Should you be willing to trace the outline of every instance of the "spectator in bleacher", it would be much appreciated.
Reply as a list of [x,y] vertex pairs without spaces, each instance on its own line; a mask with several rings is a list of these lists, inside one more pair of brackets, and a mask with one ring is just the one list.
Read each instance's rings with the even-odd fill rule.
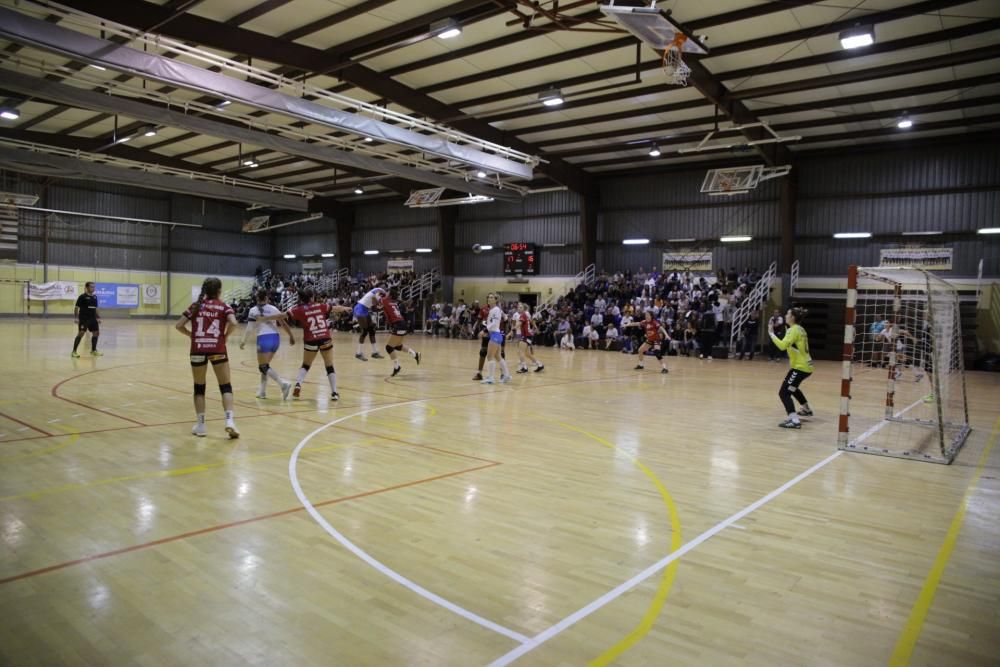
[[612,322],[608,327],[605,333],[605,350],[611,350],[614,344],[616,344],[619,337],[619,331]]

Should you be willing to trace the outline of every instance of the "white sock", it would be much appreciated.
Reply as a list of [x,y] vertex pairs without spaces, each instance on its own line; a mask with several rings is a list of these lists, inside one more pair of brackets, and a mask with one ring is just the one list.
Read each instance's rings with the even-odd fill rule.
[[794,412],[788,414],[788,419],[794,423],[798,424],[800,421],[798,415]]
[[363,354],[363,348],[361,343],[358,343],[357,347],[356,348],[356,354],[359,355]]
[[259,393],[263,393],[262,394],[266,392],[266,376],[262,376],[259,387]]
[[394,368],[398,369],[399,367],[400,369],[400,364],[397,358],[393,360],[394,366]]
[[336,386],[336,373],[328,373],[328,379],[332,393],[337,391]]
[[408,347],[404,347],[404,350],[408,353],[415,358],[417,353],[414,349]]
[[300,367],[297,377],[296,384],[300,385],[303,381],[308,371],[304,368]]
[[373,341],[371,344],[371,348],[372,354],[374,354],[378,352],[376,345]]
[[487,378],[493,378],[494,376],[496,365],[496,361],[493,359],[489,359],[487,363]]
[[274,368],[268,368],[267,376],[273,379],[279,384],[283,383],[283,380]]
[[198,424],[204,424],[205,422],[205,413],[197,413],[197,420]]
[[510,376],[509,368],[505,359],[501,357],[500,362],[499,361],[502,374],[502,377],[506,377]]
[[233,411],[231,410],[226,410],[225,413],[225,417],[227,421],[231,421],[233,418]]

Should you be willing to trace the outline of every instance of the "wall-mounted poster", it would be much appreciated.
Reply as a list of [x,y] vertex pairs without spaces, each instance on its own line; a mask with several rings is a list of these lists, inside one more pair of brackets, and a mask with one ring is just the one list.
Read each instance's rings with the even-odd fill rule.
[[940,270],[944,271],[952,269],[953,253],[953,248],[940,246],[936,247],[920,246],[902,246],[898,247],[881,248],[880,253],[880,267],[897,267],[906,266],[931,270]]
[[681,271],[704,272],[711,272],[712,268],[712,251],[695,250],[687,251],[682,251],[662,252],[663,259],[662,263],[663,271]]

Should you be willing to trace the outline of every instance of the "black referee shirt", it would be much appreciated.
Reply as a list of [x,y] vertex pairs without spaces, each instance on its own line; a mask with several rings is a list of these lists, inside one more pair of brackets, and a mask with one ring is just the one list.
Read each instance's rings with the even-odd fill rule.
[[98,304],[98,300],[96,295],[91,295],[84,293],[77,298],[76,306],[79,310],[79,321],[86,322],[96,320],[96,316]]

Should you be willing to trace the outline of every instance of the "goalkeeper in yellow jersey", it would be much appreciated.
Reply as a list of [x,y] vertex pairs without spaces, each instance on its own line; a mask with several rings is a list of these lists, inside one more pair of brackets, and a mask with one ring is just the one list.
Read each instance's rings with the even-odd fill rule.
[[[804,308],[792,308],[787,311],[785,319],[787,329],[783,338],[777,338],[773,328],[769,323],[768,329],[771,340],[777,348],[788,353],[790,368],[779,391],[779,397],[787,414],[787,419],[779,424],[780,428],[801,429],[800,416],[809,417],[813,416],[813,412],[809,406],[806,398],[799,387],[811,374],[813,370],[812,360],[809,351],[808,335],[802,325],[808,313]],[[796,413],[793,398],[799,402],[801,409]]]

